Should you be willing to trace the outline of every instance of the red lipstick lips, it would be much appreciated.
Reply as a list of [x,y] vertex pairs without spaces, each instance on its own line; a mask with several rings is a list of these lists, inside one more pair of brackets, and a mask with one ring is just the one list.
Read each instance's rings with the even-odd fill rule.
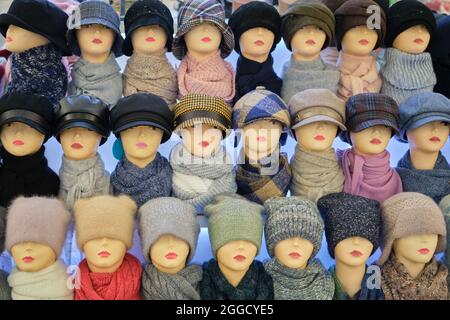
[[369,43],[369,41],[365,39],[362,39],[358,42],[362,45],[368,45]]
[[239,262],[244,262],[242,261],[246,260],[246,257],[242,255],[237,255],[234,257],[234,261],[235,260]]
[[435,136],[429,139],[429,140],[433,142],[441,142],[440,138]]
[[17,140],[13,141],[13,144],[16,146],[20,146],[24,145],[24,142],[21,140]]
[[369,142],[376,145],[378,145],[382,143],[382,141],[380,139],[376,138],[373,139]]
[[253,43],[258,46],[263,46],[265,44],[264,41],[260,40],[258,40]]
[[34,258],[30,256],[25,256],[27,257],[22,258],[22,261],[26,263],[30,263],[34,261]]
[[320,141],[324,141],[325,139],[326,138],[322,135],[318,135],[314,137],[315,140]]
[[209,142],[207,141],[202,141],[198,144],[202,147],[205,148],[209,146]]
[[305,42],[305,43],[312,46],[313,45],[317,44],[316,43],[314,40],[310,39]]
[[300,253],[296,252],[291,252],[290,254],[289,252],[289,257],[293,259],[297,259],[301,258],[301,257]]
[[146,40],[148,42],[154,42],[157,40],[153,37],[147,37]]
[[83,147],[80,143],[74,143],[70,146],[74,149],[78,149],[77,150],[84,148]]
[[211,38],[207,37],[205,37],[201,39],[201,41],[207,43],[211,42]]
[[424,40],[419,38],[418,38],[413,41],[417,44],[423,44],[424,42]]
[[357,250],[353,250],[350,254],[354,257],[357,258],[362,256],[363,254],[363,253]]
[[101,39],[97,38],[96,38],[92,40],[92,43],[98,44],[102,44],[103,43]]
[[107,251],[102,251],[98,253],[98,257],[99,256],[103,258],[106,258],[110,256],[111,254]]
[[173,260],[177,258],[178,256],[177,254],[173,252],[170,252],[166,254],[165,257],[165,258],[169,260]]
[[419,253],[425,255],[429,253],[430,251],[430,250],[426,248],[421,248],[423,249],[418,250]]
[[9,36],[6,37],[6,42],[11,42],[14,40]]

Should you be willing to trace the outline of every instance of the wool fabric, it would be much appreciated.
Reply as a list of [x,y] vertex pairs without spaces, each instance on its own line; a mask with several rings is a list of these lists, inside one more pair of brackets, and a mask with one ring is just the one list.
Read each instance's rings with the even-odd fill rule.
[[7,281],[7,276],[4,272],[0,270],[0,301],[9,300],[11,300],[11,289]]
[[429,50],[433,61],[433,68],[436,74],[437,82],[434,88],[434,92],[440,93],[444,95],[448,98],[450,98],[450,25],[450,16],[445,16],[437,21],[437,30],[432,39]]
[[[439,205],[443,213],[446,224],[447,232],[447,239],[445,257],[446,261],[446,265],[449,266],[450,258],[450,231],[449,233],[450,227],[450,194],[448,195],[442,199]],[[450,274],[447,279],[447,281],[450,288]]]
[[359,291],[351,298],[349,296],[344,290],[336,274],[335,265],[329,270],[334,280],[335,286],[335,290],[333,300],[354,300],[367,301],[384,300],[384,295],[381,289],[374,288],[368,289],[368,281],[371,281],[370,277],[371,275],[366,271],[361,282],[361,286]]
[[5,207],[1,207],[0,205],[0,253],[4,251],[5,234],[6,230],[6,218],[7,210]]

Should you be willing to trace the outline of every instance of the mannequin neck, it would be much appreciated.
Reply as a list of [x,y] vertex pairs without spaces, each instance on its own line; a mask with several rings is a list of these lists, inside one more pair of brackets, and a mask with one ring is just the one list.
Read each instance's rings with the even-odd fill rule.
[[435,166],[437,160],[439,156],[439,151],[437,152],[427,152],[420,150],[417,148],[410,148],[410,153],[411,161],[415,169],[420,170],[433,170]]
[[250,60],[255,61],[259,63],[264,63],[268,58],[270,54],[270,52],[266,53],[268,54],[260,55],[251,55],[253,54],[242,53],[242,56],[247,59]]
[[155,154],[151,156],[151,157],[143,159],[136,158],[131,156],[126,156],[127,160],[139,168],[142,169],[146,167],[156,158],[156,154]]
[[64,157],[68,160],[73,161],[85,161],[93,159],[97,155],[97,151],[95,151],[95,152],[91,154],[85,158],[81,159],[77,159],[65,154],[64,153]]
[[416,279],[418,277],[425,267],[425,263],[420,263],[411,261],[401,256],[396,256],[398,261],[402,264],[403,264],[407,271],[413,279]]
[[104,268],[100,267],[98,267],[88,261],[87,260],[88,266],[90,271],[94,273],[113,273],[117,271],[121,266],[123,262],[123,259],[122,259],[115,264],[109,267]]
[[174,274],[176,274],[183,270],[185,268],[185,264],[180,264],[180,265],[173,268],[168,268],[161,265],[156,262],[152,261],[152,263],[156,269],[160,272],[173,275]]
[[82,55],[82,59],[90,63],[95,64],[101,64],[105,63],[108,59],[110,55],[110,52],[106,52],[108,53],[100,54],[95,54],[83,53]]
[[218,265],[220,270],[223,275],[232,286],[236,288],[244,277],[247,272],[250,269],[248,269],[241,271],[236,271],[229,268],[224,265],[218,261]]
[[294,53],[292,54],[295,61],[300,62],[307,62],[316,61],[320,59],[320,52],[317,53],[317,54],[309,56],[305,56],[298,53]]
[[191,58],[200,63],[201,62],[203,62],[213,57],[218,53],[220,49],[216,50],[218,51],[212,52],[206,52],[206,53],[194,51],[189,51],[188,53]]
[[351,299],[361,290],[361,284],[365,275],[366,271],[366,265],[364,264],[357,266],[350,266],[344,263],[337,259],[336,261],[336,265],[335,269],[337,278],[343,289]]

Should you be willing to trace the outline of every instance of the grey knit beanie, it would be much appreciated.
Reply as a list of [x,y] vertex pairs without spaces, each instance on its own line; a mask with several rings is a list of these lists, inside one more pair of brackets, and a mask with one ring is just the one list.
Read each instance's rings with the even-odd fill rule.
[[152,244],[162,236],[168,234],[173,235],[187,242],[190,247],[190,252],[187,261],[188,262],[194,257],[196,249],[200,228],[197,220],[197,216],[195,207],[188,203],[176,198],[170,197],[163,197],[153,199],[145,203],[139,210],[138,216],[139,218],[139,231],[142,247],[143,256],[149,263],[149,254]]
[[6,229],[6,210],[4,207],[0,207],[0,255],[4,250],[5,233]]
[[315,257],[321,248],[323,231],[323,222],[321,218],[317,207],[315,203],[301,196],[295,196],[291,197],[274,197],[267,200],[264,204],[266,210],[267,218],[265,226],[265,236],[267,249],[270,256],[274,257],[274,250],[277,243],[284,240],[295,237],[299,237],[310,241],[313,245],[314,249],[311,257]]
[[445,217],[446,216],[450,216],[450,194],[446,196],[441,200],[439,205]]
[[325,233],[328,246],[328,250],[331,257],[335,258],[334,254],[335,248],[340,242],[348,238],[357,237],[361,237],[370,241],[373,246],[372,255],[378,248],[378,243],[381,231],[381,213],[380,204],[378,201],[359,196],[341,192],[327,195],[318,200],[318,206],[325,223]]

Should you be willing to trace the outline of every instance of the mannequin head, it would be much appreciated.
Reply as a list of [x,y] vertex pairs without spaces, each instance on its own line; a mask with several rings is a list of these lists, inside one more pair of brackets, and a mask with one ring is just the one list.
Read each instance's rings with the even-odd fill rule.
[[379,154],[385,151],[389,143],[392,136],[392,129],[389,127],[381,125],[377,125],[364,130],[357,132],[350,132],[350,139],[352,143],[353,148],[357,154],[361,155],[370,156]]
[[102,273],[113,273],[120,267],[122,263],[127,250],[126,244],[123,241],[109,238],[100,238],[88,241],[84,244],[83,248],[89,268],[91,272]]
[[94,131],[87,129],[79,127],[75,127],[63,131],[60,135],[60,141],[65,157],[70,160],[84,160],[89,159],[95,156],[101,140],[102,139],[101,135]]
[[109,56],[116,37],[115,32],[105,26],[97,24],[82,25],[80,28],[76,30],[76,35],[79,47],[80,47],[81,55],[86,61],[93,63],[102,63],[106,61]]
[[[395,240],[393,245],[393,249],[397,259],[401,262],[405,261],[417,264],[425,264],[429,262],[433,257],[435,253],[437,247],[438,241],[438,235],[432,234],[423,234],[419,235],[415,235],[403,237]],[[403,263],[407,266],[409,263]]]
[[310,25],[302,28],[297,31],[294,35],[291,41],[291,45],[293,56],[296,61],[311,61],[319,59],[321,50],[322,49],[326,39],[326,35],[325,32],[316,26]]
[[35,129],[24,123],[20,122],[12,122],[2,126],[0,137],[1,142],[3,147],[10,153],[15,156],[19,157],[24,156],[31,155],[35,153],[40,150],[43,144],[45,139],[44,135]]
[[431,36],[427,28],[423,25],[417,25],[407,29],[398,35],[395,39],[393,43],[393,47],[401,51],[412,54],[419,54],[424,52],[427,48],[430,42]]
[[256,61],[261,63],[267,60],[273,45],[275,38],[274,33],[268,29],[263,27],[258,27],[247,30],[243,33],[239,39],[239,44],[241,53],[245,58]]
[[19,271],[26,272],[36,272],[44,269],[54,264],[57,258],[56,254],[52,248],[47,245],[34,242],[25,242],[14,245],[11,249],[11,254],[17,267]]
[[10,25],[7,31],[6,36],[6,49],[11,52],[16,53],[23,52],[32,48],[42,46],[50,43],[50,41],[45,37],[22,28],[14,25]]
[[407,130],[406,134],[410,148],[410,149],[414,149],[419,150],[423,152],[432,154],[437,153],[442,149],[448,140],[450,131],[450,124],[445,122],[439,121],[434,121],[426,124],[415,129]]
[[370,55],[375,48],[378,40],[378,35],[376,29],[370,29],[365,25],[361,25],[350,29],[345,33],[341,43],[342,49],[345,53],[352,55],[359,56],[365,56]]
[[333,123],[324,121],[320,121],[301,126],[295,129],[295,135],[299,145],[303,150],[318,152],[325,151],[331,148],[336,137],[338,129],[337,125]]
[[282,131],[282,125],[279,121],[273,120],[259,120],[248,124],[242,128],[242,132],[244,139],[244,151],[247,158],[253,161],[257,161],[272,154],[279,146],[279,142]]
[[360,266],[365,265],[371,254],[373,249],[373,244],[367,239],[359,236],[355,237],[348,238],[339,242],[336,246],[334,250],[334,255],[336,260],[348,266],[352,267],[356,267]]
[[165,31],[161,26],[157,25],[147,25],[139,28],[133,31],[131,40],[134,52],[145,55],[151,55],[162,50],[166,47],[167,41],[167,35]]
[[254,260],[257,254],[257,248],[252,242],[244,240],[234,240],[236,241],[231,241],[221,247],[217,252],[217,260],[220,268],[228,270],[234,272],[240,272],[247,271]]
[[162,272],[171,274],[175,274],[185,268],[189,254],[190,250],[189,244],[185,241],[174,235],[169,234],[165,234],[158,238],[158,240],[152,244],[149,254],[151,262],[158,270]]
[[155,127],[147,126],[137,126],[120,132],[120,136],[125,154],[126,158],[132,163],[141,168],[143,168],[153,161],[157,153],[157,150],[161,142],[163,135],[163,130]]
[[278,242],[275,246],[274,252],[277,259],[284,265],[289,268],[294,269],[305,269],[312,254],[314,249],[314,246],[311,241],[298,237],[294,237],[292,238],[286,239]]
[[219,49],[222,39],[222,34],[216,25],[210,22],[205,22],[196,26],[184,35],[184,40],[189,54],[196,60],[201,61],[215,54]]
[[190,153],[195,156],[204,158],[209,157],[217,151],[220,146],[223,136],[223,132],[216,127],[206,124],[196,124],[195,126],[183,129],[180,132],[183,144]]

